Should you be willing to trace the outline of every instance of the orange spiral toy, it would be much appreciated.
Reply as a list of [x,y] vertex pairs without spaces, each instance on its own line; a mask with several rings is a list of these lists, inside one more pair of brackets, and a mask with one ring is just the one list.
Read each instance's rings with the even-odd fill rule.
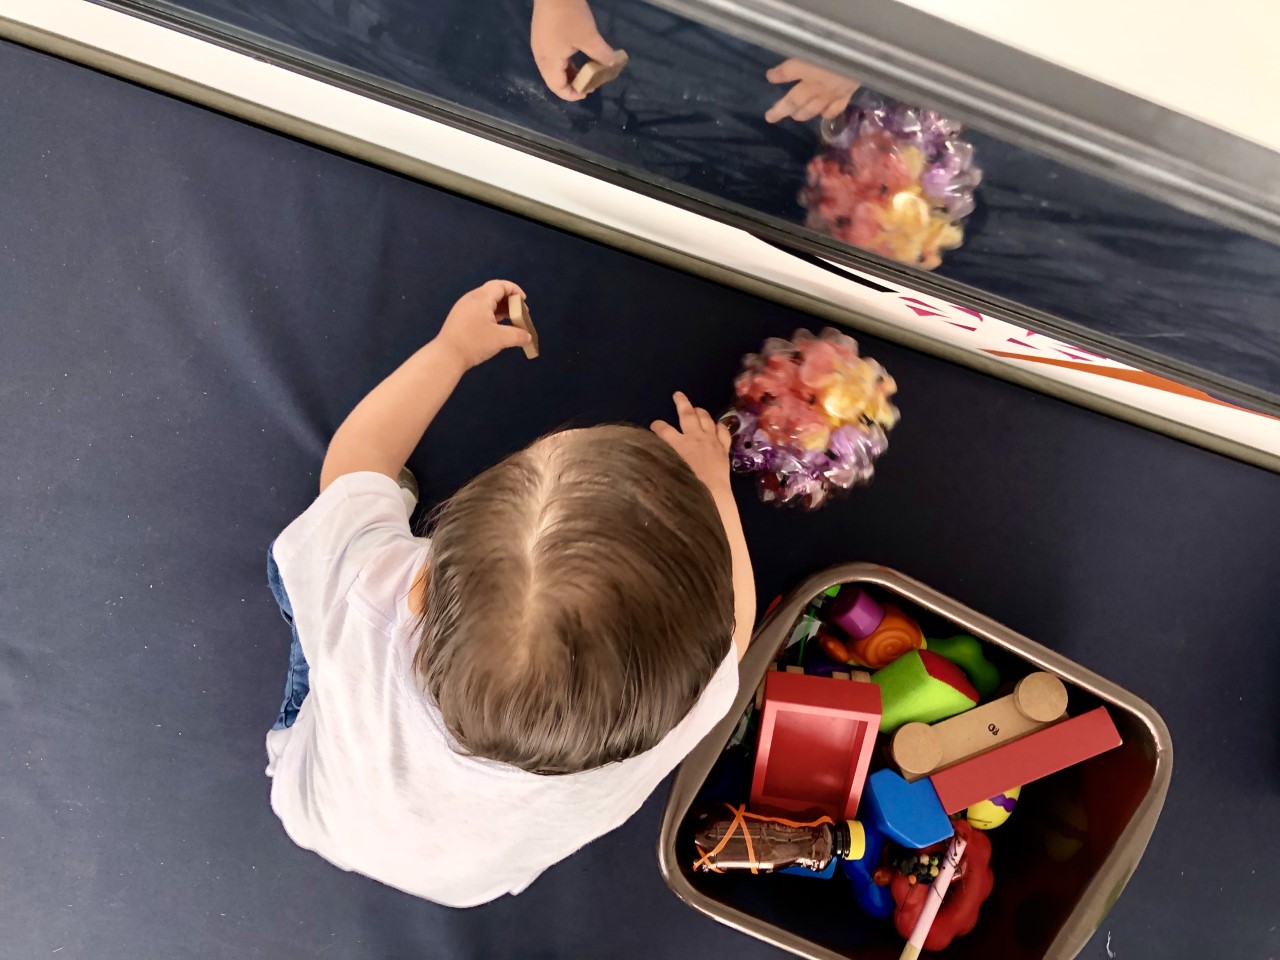
[[886,603],[884,616],[878,627],[866,637],[854,640],[846,646],[853,660],[863,666],[873,669],[880,669],[907,653],[924,647],[924,638],[920,628],[912,619],[895,606]]

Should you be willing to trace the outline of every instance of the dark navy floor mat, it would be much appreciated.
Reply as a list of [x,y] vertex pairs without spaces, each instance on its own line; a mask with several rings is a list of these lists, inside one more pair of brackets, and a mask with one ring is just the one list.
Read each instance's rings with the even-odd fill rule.
[[[42,55],[0,44],[0,793],[0,957],[70,960],[536,958],[763,958],[776,952],[693,912],[665,890],[654,858],[661,794],[627,825],[550,871],[523,895],[465,912],[445,910],[337,870],[290,844],[268,808],[263,736],[277,709],[288,639],[263,580],[266,544],[310,500],[327,437],[362,393],[435,331],[456,295],[495,273],[523,283],[538,316],[543,358],[503,357],[466,380],[413,462],[429,498],[441,498],[481,468],[557,424],[661,416],[677,387],[711,407],[726,401],[740,354],[812,320],[800,314]],[[885,342],[863,340],[899,379],[903,417],[874,486],[816,515],[777,511],[740,492],[763,601],[833,562],[871,559],[900,569],[1076,659],[1152,701],[1172,727],[1178,757],[1167,809],[1145,861],[1086,956],[1101,957],[1106,934],[1118,956],[1270,956],[1280,949],[1273,917],[1280,789],[1278,477]]]

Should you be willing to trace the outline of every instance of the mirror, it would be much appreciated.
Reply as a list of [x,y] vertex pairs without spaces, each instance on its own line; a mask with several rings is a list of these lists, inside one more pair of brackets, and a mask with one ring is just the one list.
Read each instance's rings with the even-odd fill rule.
[[[1164,203],[1150,189],[1139,192],[918,105],[887,97],[859,81],[753,44],[639,0],[115,0],[114,5],[154,14],[365,83],[414,108],[468,123],[570,163],[733,222],[768,238],[1014,319],[1043,332],[1160,371],[1262,410],[1280,407],[1280,247]],[[583,68],[593,57],[604,63],[622,50],[627,63],[597,88]]]

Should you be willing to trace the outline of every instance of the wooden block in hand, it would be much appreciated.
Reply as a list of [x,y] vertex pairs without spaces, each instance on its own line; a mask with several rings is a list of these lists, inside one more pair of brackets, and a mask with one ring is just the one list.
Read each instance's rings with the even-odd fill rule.
[[590,94],[606,83],[611,81],[620,75],[630,60],[625,50],[616,50],[613,64],[603,64],[593,60],[586,63],[579,69],[572,82],[573,89],[577,92],[583,94]]
[[539,342],[536,330],[532,323],[526,303],[518,294],[512,294],[508,299],[508,313],[512,324],[528,333],[532,339],[531,343],[523,348],[526,357],[530,359],[539,357]]
[[1067,691],[1061,680],[1049,673],[1037,672],[1023,678],[1011,694],[935,724],[909,723],[896,732],[890,744],[890,752],[894,763],[909,782],[1043,727],[1062,718],[1067,708]]

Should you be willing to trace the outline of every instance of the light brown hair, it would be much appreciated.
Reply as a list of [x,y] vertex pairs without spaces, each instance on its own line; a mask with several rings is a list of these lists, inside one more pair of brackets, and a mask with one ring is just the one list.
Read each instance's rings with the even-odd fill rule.
[[730,649],[734,624],[730,551],[721,520],[709,491],[670,447],[647,430],[625,426],[600,426],[550,435],[477,476],[438,509],[431,524],[432,550],[426,581],[426,604],[414,667],[459,745],[467,752],[545,774],[573,773],[631,757],[656,745],[689,711]]

